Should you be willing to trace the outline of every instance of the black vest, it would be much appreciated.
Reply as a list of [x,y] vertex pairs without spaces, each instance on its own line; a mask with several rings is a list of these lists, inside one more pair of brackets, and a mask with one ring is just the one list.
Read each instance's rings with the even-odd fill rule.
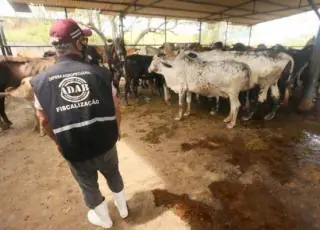
[[32,79],[31,84],[40,103],[56,136],[63,155],[68,161],[81,161],[89,159],[104,153],[115,145],[118,138],[118,131],[115,114],[115,109],[112,94],[111,82],[112,82],[108,69],[84,63],[79,56],[67,56],[59,59],[58,63],[46,71],[41,73]]

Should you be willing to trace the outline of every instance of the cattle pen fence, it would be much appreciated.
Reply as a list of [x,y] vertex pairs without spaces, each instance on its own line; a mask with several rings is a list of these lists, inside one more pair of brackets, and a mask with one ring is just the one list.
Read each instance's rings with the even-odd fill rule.
[[[28,55],[32,54],[37,56],[41,55],[45,52],[53,49],[53,47],[49,45],[1,45],[2,55],[11,55],[15,56],[19,54],[22,55]],[[159,47],[163,44],[140,44],[136,45],[130,44],[125,45],[128,47],[134,47],[138,48],[138,49],[146,46]],[[289,48],[299,49],[304,48],[301,46],[290,46]],[[95,47],[103,47],[103,45],[92,45]],[[180,43],[183,44],[185,43]]]

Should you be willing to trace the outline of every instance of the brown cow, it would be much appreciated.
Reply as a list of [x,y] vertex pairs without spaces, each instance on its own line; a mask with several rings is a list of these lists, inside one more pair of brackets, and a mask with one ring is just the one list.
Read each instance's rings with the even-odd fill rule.
[[[5,89],[11,87],[15,88],[19,86],[22,79],[26,77],[34,76],[43,71],[54,64],[57,60],[53,57],[43,58],[30,58],[22,57],[4,56],[0,56],[0,93],[4,93]],[[9,128],[12,123],[8,118],[5,112],[5,98],[0,96],[0,115],[2,118],[4,123],[3,124],[0,118],[0,126],[4,129]]]
[[22,98],[26,100],[31,106],[34,110],[35,122],[34,121],[33,131],[40,129],[40,136],[44,136],[45,134],[44,130],[39,120],[36,115],[36,109],[34,103],[34,92],[32,87],[30,83],[30,80],[33,78],[31,77],[27,77],[21,80],[21,84],[16,88],[12,88],[12,87],[6,89],[4,95],[9,96],[11,96],[15,98]]

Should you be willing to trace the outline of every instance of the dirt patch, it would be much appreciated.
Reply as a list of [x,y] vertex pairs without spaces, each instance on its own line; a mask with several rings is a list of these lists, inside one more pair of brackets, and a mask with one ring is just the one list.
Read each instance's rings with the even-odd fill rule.
[[147,131],[144,129],[139,129],[135,132],[141,133],[145,133]]
[[195,149],[222,150],[232,157],[226,161],[238,167],[244,173],[252,166],[258,163],[266,166],[269,170],[270,175],[279,181],[283,184],[288,182],[292,177],[294,173],[293,168],[298,166],[298,157],[296,151],[294,150],[295,146],[294,144],[296,140],[293,137],[285,138],[281,136],[274,135],[262,137],[256,134],[251,134],[246,136],[232,135],[227,135],[221,132],[219,135],[209,136],[196,141],[181,143],[181,151],[186,152]]
[[214,214],[214,211],[211,206],[194,200],[191,200],[187,194],[179,195],[174,194],[169,192],[165,190],[156,189],[152,191],[155,200],[155,204],[157,207],[162,206],[173,210],[175,214],[185,221],[190,224],[192,230],[212,229],[214,222],[213,218]]
[[199,148],[213,150],[218,148],[222,146],[221,145],[211,140],[205,139],[207,140],[200,140],[196,142],[190,143],[182,143],[181,146],[181,150],[184,152],[189,151],[196,148]]
[[294,173],[293,167],[296,167],[298,164],[298,160],[297,155],[294,150],[294,146],[292,141],[287,140],[287,141],[282,138],[270,137],[252,139],[247,142],[245,138],[238,137],[232,140],[232,145],[229,145],[227,152],[233,157],[228,161],[231,163],[239,166],[241,171],[243,172],[247,171],[250,166],[254,164],[260,163],[268,167],[270,175],[276,179],[283,184],[289,181],[292,177]]
[[[224,181],[213,183],[209,186],[213,196],[219,199],[222,203],[223,209],[216,214],[215,221],[219,222],[222,229],[243,230],[251,230],[268,229],[272,230],[295,229],[305,229],[306,224],[302,218],[292,209],[287,209],[283,204],[276,196],[273,192],[269,190],[267,186],[261,182],[256,181],[252,184],[244,185],[237,182]],[[309,225],[307,229],[317,229],[313,226]]]
[[[266,122],[260,121],[238,122],[236,127],[230,131],[225,128],[222,114],[215,116],[208,116],[209,107],[194,106],[195,115],[178,122],[172,121],[178,110],[177,105],[166,107],[161,100],[140,106],[136,104],[122,109],[124,118],[121,125],[122,139],[119,147],[120,167],[125,179],[131,214],[128,220],[122,221],[117,213],[106,185],[102,186],[109,202],[110,212],[115,221],[114,229],[191,230],[314,230],[320,230],[320,170],[314,162],[319,162],[319,138],[320,130],[319,121],[312,121],[287,114],[278,116],[275,121]],[[31,132],[33,118],[31,113],[17,105],[8,109],[9,115],[14,123],[13,127],[0,134],[0,184],[1,208],[0,213],[1,229],[76,229],[80,230],[93,228],[86,219],[87,210],[83,203],[81,192],[71,176],[67,166],[58,153],[55,146],[47,137],[41,138]],[[301,134],[304,129],[308,133],[301,143]]]
[[[261,230],[259,229],[282,230],[286,229],[295,230],[304,230],[307,225],[303,217],[298,214],[298,210],[288,209],[266,185],[256,180],[253,184],[245,185],[238,182],[222,181],[212,183],[209,187],[212,194],[213,198],[218,199],[222,205],[222,209],[216,210],[211,206],[201,202],[190,199],[187,194],[177,195],[164,190],[152,190],[154,197],[156,206],[163,206],[173,210],[175,214],[185,221],[190,224],[192,230],[209,229],[216,230]],[[315,230],[317,226],[308,225],[308,230]]]
[[158,144],[160,143],[160,139],[163,135],[168,138],[169,138],[173,137],[175,133],[177,128],[178,128],[178,124],[176,123],[172,123],[174,124],[165,124],[155,127],[144,136],[140,139],[142,140],[152,144]]

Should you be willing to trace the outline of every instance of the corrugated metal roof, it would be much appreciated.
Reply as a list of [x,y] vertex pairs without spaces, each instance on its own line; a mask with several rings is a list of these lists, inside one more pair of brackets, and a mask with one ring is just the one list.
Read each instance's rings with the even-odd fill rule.
[[[86,9],[101,9],[102,13],[124,13],[128,15],[139,15],[146,16],[175,18],[199,20],[211,22],[222,21],[228,21],[236,24],[251,25],[300,13],[311,10],[307,0],[139,0],[135,1],[131,0],[9,0],[9,2],[41,5],[49,7],[60,7]],[[320,7],[320,0],[316,0],[317,7]]]

